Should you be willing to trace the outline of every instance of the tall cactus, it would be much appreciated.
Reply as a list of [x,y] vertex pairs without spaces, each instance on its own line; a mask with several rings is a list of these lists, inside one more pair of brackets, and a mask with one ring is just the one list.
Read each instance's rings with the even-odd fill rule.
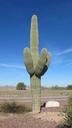
[[41,98],[40,99],[41,95],[41,76],[47,71],[49,63],[50,63],[50,55],[47,50],[48,49],[43,48],[41,52],[41,54],[39,57],[39,46],[38,27],[37,17],[38,16],[34,15],[32,17],[31,23],[30,38],[30,50],[29,48],[25,48],[24,51],[24,62],[26,66],[26,68],[28,72],[30,75],[30,80],[32,95],[32,111],[37,113],[40,112],[40,108]]

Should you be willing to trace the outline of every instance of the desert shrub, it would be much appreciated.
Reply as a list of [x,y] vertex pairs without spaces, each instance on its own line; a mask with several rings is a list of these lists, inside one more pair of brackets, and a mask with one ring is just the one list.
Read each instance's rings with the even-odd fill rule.
[[22,82],[20,82],[16,85],[16,89],[19,90],[25,90],[26,89],[26,85]]
[[72,90],[72,85],[69,85],[68,84],[67,89]]
[[58,90],[56,89],[62,90],[67,88],[61,86],[55,85],[56,86],[52,86],[51,89],[53,89]]
[[30,108],[24,105],[18,105],[18,104],[14,102],[9,102],[11,103],[7,102],[4,102],[6,103],[1,104],[0,108],[0,112],[11,113],[19,113],[26,112],[30,112],[32,110]]
[[68,101],[68,104],[65,108],[65,126],[68,128],[72,128],[72,96],[71,96]]

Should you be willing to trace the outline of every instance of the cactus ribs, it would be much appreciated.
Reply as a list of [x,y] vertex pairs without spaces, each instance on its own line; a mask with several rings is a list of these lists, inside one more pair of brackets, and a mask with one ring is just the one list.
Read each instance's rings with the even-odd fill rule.
[[39,57],[39,41],[38,30],[38,26],[37,17],[38,16],[34,15],[32,17],[31,23],[30,38],[30,48],[25,48],[24,51],[24,62],[27,70],[30,75],[30,80],[32,95],[32,110],[35,114],[36,113],[40,112],[41,96],[41,77],[47,70],[50,63],[50,55],[46,48],[43,48],[41,52],[41,54]]

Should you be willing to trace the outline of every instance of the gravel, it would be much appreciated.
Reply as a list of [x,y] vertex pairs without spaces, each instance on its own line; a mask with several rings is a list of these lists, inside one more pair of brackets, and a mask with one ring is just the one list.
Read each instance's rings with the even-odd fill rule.
[[40,119],[42,118],[39,118],[37,119],[32,116],[32,114],[28,113],[26,114],[20,114],[22,115],[18,114],[19,115],[14,114],[5,119],[1,120],[0,121],[0,128],[56,128],[57,127],[57,123],[54,121],[44,121]]

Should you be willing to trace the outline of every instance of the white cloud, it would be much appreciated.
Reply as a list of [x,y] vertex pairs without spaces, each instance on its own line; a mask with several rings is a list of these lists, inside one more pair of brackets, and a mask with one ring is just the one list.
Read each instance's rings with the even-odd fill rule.
[[67,49],[61,52],[57,53],[57,55],[62,55],[67,54],[72,52],[72,48],[68,48],[70,49]]
[[25,66],[20,65],[16,65],[4,64],[0,64],[0,67],[9,68],[16,68],[21,69],[25,69]]

